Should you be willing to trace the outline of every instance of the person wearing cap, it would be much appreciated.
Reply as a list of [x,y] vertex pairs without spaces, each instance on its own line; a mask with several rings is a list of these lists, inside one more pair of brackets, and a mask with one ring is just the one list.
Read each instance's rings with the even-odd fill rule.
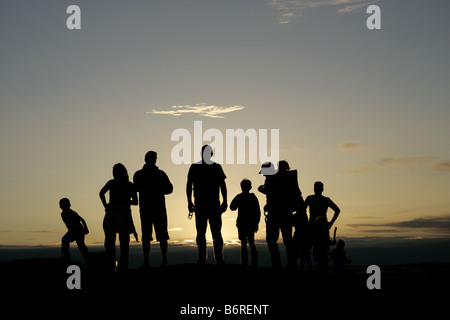
[[296,260],[292,235],[293,219],[292,213],[300,207],[303,201],[297,180],[297,170],[290,170],[289,165],[287,161],[281,160],[278,165],[278,171],[274,175],[273,163],[263,163],[260,173],[266,177],[264,185],[260,186],[258,190],[266,195],[266,203],[264,210],[266,217],[266,240],[271,256],[272,268],[281,270],[282,266],[278,245],[279,233],[281,232],[286,250],[287,260],[289,269],[295,268]]

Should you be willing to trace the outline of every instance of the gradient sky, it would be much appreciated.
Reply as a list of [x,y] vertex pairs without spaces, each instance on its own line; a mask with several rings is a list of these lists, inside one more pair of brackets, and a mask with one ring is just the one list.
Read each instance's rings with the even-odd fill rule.
[[[177,144],[169,139],[176,128],[185,128],[193,133],[194,120],[203,120],[203,129],[216,128],[225,133],[226,129],[280,129],[280,156],[299,172],[299,183],[304,196],[313,193],[313,183],[318,179],[325,183],[325,192],[342,210],[336,223],[339,237],[447,237],[450,233],[450,128],[450,80],[449,1],[286,0],[70,1],[10,1],[0,3],[0,159],[0,245],[57,245],[65,231],[58,205],[59,198],[70,197],[73,209],[86,219],[91,232],[86,239],[88,244],[103,243],[102,222],[104,211],[98,195],[100,189],[112,176],[112,165],[122,161],[131,175],[143,166],[146,150],[158,151],[158,166],[166,172],[174,185],[174,193],[166,197],[171,241],[195,239],[195,222],[187,220],[185,187],[188,165],[173,165],[170,151]],[[256,190],[264,179],[258,175],[259,165],[224,165],[230,201],[240,191],[239,182],[248,177],[261,203],[265,200]],[[222,114],[223,118],[210,117],[217,114],[184,113],[178,116],[153,112],[175,110],[172,105],[184,110],[196,105],[221,107],[232,112]],[[236,212],[227,211],[223,217],[223,236],[228,241],[238,238],[235,224]],[[381,30],[368,30],[366,8],[370,3],[381,7]],[[68,30],[66,9],[72,3],[81,7],[81,30]],[[133,215],[136,227],[140,230],[139,210],[134,206]],[[256,238],[263,239],[266,226],[262,223]]]

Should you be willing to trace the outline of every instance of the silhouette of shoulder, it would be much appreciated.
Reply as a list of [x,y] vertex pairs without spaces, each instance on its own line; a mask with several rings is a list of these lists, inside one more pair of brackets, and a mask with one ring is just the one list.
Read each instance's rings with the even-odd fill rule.
[[333,203],[330,198],[321,195],[313,194],[315,195],[310,195],[306,198],[305,202],[310,205],[328,205],[332,203]]
[[212,182],[216,180],[223,180],[227,178],[220,164],[214,162],[210,164],[205,164],[200,161],[192,164],[189,169],[188,178],[192,179],[194,182],[201,180],[207,180]]
[[115,179],[110,179],[105,185],[102,190],[110,192],[110,203],[128,203],[130,198],[132,194],[136,193],[136,189],[132,182],[128,181],[119,181]]
[[136,172],[133,177],[133,181],[136,188],[138,192],[151,193],[157,193],[170,194],[173,190],[173,186],[165,172],[161,170],[156,166],[152,166],[144,165],[144,167]]
[[232,201],[230,205],[230,209],[234,211],[235,210],[242,207],[248,207],[258,205],[259,207],[259,203],[258,199],[254,193],[250,193],[246,194],[245,193],[241,193],[237,195],[236,195],[234,199]]
[[238,208],[238,214],[237,223],[239,224],[243,222],[259,222],[260,218],[260,208],[258,199],[254,193],[250,193],[246,194],[245,193],[237,194],[230,204],[230,208],[233,212]]
[[220,164],[214,163],[209,164],[198,162],[191,165],[189,169],[188,176],[188,183],[192,183],[193,186],[194,196],[197,202],[212,202],[216,203],[219,199],[219,191],[221,187],[224,183],[226,176]]
[[313,195],[309,195],[305,200],[305,207],[309,206],[310,214],[310,221],[314,222],[317,217],[322,216],[326,217],[327,212],[328,208],[332,208],[335,211],[339,210],[339,209],[335,203],[329,198],[319,194],[315,194]]

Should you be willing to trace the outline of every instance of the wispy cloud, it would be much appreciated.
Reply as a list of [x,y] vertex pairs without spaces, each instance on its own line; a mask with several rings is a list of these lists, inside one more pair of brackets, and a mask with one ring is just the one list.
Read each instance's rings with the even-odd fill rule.
[[431,216],[431,217],[418,218],[410,220],[403,221],[386,224],[386,226],[398,227],[402,228],[425,229],[441,230],[445,230],[450,231],[450,217],[448,214],[447,216],[435,217]]
[[[342,13],[348,13],[356,11],[358,11],[362,8],[366,8],[370,5],[375,3],[379,1],[380,0],[374,0],[372,1],[357,1],[361,3],[359,3],[347,5],[345,7],[338,10],[337,11],[337,12]],[[340,1],[343,2],[351,2],[349,1]]]
[[437,171],[446,171],[450,172],[450,161],[443,161],[435,163],[432,166],[433,169]]
[[346,142],[340,145],[340,149],[346,151],[358,150],[363,149],[362,145],[356,142]]
[[227,107],[212,105],[208,105],[205,103],[202,103],[193,105],[187,105],[173,106],[168,110],[158,110],[154,109],[146,114],[159,114],[176,116],[180,116],[188,114],[195,114],[206,117],[215,118],[224,118],[225,114],[237,111],[243,110],[245,107],[237,105]]
[[[417,218],[403,221],[394,222],[379,224],[373,224],[369,223],[361,224],[348,224],[348,226],[356,228],[368,228],[366,227],[375,228],[385,228],[387,227],[399,229],[425,229],[437,232],[448,231],[450,230],[450,215],[445,215],[441,216],[429,216],[421,218]],[[382,229],[383,231],[387,231],[386,229]]]
[[426,163],[435,160],[435,157],[429,156],[418,156],[414,157],[390,157],[384,158],[378,161],[379,164],[384,165],[398,165],[413,164]]
[[280,13],[278,23],[282,24],[286,24],[292,22],[297,18],[301,16],[304,9],[308,9],[320,7],[336,7],[338,13],[349,13],[361,10],[361,8],[369,6],[369,5],[377,2],[380,0],[270,0],[270,4],[277,9]]
[[[393,170],[415,170],[419,168],[424,165],[436,171],[450,172],[450,161],[446,160],[440,161],[439,162],[437,157],[433,156],[411,156],[407,157],[387,157],[374,161],[375,165],[367,166],[361,166],[355,169],[347,169],[346,172],[349,173],[358,173],[377,172]],[[341,150],[356,150],[359,145],[357,144],[353,145],[353,143],[347,143],[341,146]]]

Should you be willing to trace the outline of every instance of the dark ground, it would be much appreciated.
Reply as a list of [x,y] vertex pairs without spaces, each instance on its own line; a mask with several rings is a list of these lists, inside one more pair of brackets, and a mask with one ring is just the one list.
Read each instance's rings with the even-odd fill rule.
[[[3,311],[10,310],[12,315],[26,316],[51,313],[59,317],[104,316],[125,316],[134,318],[159,319],[207,319],[208,315],[180,315],[181,307],[216,307],[211,319],[296,319],[306,315],[352,317],[367,317],[398,314],[402,316],[422,314],[431,315],[446,308],[448,297],[450,263],[423,263],[392,266],[381,266],[381,290],[369,290],[366,285],[367,277],[366,266],[348,266],[345,277],[338,277],[331,272],[327,274],[294,272],[285,270],[276,272],[268,268],[244,268],[236,264],[228,264],[224,266],[187,264],[171,265],[165,268],[152,268],[148,270],[131,269],[126,272],[101,272],[81,266],[81,290],[68,290],[65,283],[69,275],[65,272],[69,263],[59,259],[41,258],[5,262],[0,264],[0,277]],[[242,315],[224,314],[225,305],[243,305],[268,305],[266,314],[256,315]]]

